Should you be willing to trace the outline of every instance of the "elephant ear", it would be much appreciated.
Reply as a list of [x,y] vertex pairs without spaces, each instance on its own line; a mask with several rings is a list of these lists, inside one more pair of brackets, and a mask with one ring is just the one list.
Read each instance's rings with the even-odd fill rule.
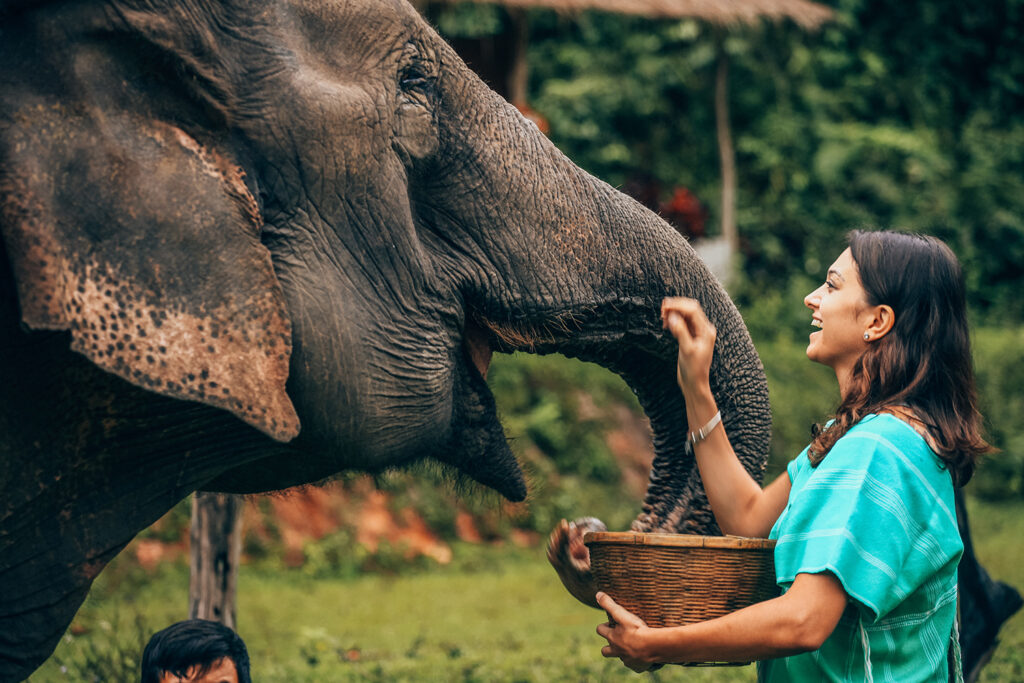
[[260,242],[261,214],[241,169],[226,156],[174,126],[130,113],[85,113],[60,104],[24,105],[0,135],[0,222],[16,282],[23,323],[33,329],[70,330],[72,347],[101,367],[141,387],[175,398],[194,400],[225,409],[274,438],[285,442],[298,434],[299,422],[285,389],[291,348],[291,327],[268,251]]

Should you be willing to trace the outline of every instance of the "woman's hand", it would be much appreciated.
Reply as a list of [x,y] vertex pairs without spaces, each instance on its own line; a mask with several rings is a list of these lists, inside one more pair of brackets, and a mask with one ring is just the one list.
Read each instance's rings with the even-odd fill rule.
[[670,297],[663,300],[661,308],[661,315],[663,327],[669,330],[678,342],[677,380],[683,392],[692,391],[709,381],[709,375],[717,333],[714,326],[705,315],[700,305],[696,300],[682,297]]
[[619,605],[609,596],[601,591],[596,594],[597,603],[608,613],[610,622],[598,625],[597,633],[606,639],[609,643],[601,649],[604,657],[619,657],[625,666],[638,673],[650,670],[654,662],[644,653],[643,642],[646,633],[650,630],[641,619]]

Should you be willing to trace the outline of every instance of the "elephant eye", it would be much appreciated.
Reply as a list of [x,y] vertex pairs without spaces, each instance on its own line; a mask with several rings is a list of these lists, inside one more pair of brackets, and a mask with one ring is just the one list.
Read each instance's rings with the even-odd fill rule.
[[414,92],[427,93],[432,86],[433,79],[417,66],[411,65],[402,70],[399,80],[400,87],[407,92]]
[[417,41],[411,41],[405,44],[399,63],[398,80],[398,85],[401,92],[422,104],[429,100],[434,90],[437,74],[431,51]]

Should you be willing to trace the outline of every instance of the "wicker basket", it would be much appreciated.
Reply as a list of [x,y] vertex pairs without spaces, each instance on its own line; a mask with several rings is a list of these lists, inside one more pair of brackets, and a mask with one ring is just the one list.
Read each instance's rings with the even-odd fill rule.
[[[778,596],[773,561],[774,540],[728,536],[723,537],[623,532],[588,532],[583,536],[590,553],[591,567],[598,589],[609,594],[616,602],[644,620],[647,625],[657,627],[682,625],[720,617],[754,603]],[[750,664],[749,662],[694,662],[687,665],[717,666]]]

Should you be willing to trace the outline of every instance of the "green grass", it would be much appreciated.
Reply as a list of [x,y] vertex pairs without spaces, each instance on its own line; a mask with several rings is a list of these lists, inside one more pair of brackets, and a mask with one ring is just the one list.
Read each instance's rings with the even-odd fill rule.
[[[614,681],[632,675],[617,662],[603,659],[599,652],[602,641],[593,631],[605,615],[578,603],[563,590],[539,549],[522,550],[463,548],[475,557],[457,569],[439,568],[428,572],[391,577],[365,576],[349,580],[314,580],[292,573],[243,569],[239,579],[239,631],[246,640],[259,681],[412,681],[435,680],[474,681]],[[133,568],[126,578],[117,566],[102,576],[76,621],[90,630],[87,635],[65,637],[54,656],[30,681],[37,682],[79,680],[83,674],[76,670],[69,676],[59,670],[62,663],[72,670],[94,641],[124,641],[123,649],[137,648],[136,615],[143,615],[150,632],[185,616],[188,576],[184,566],[166,567],[146,580]],[[754,668],[684,671],[677,667],[657,673],[655,681],[752,681]]]
[[[1024,502],[1020,501],[997,503],[988,503],[969,499],[969,513],[976,553],[981,563],[993,578],[1008,583],[1024,594],[1024,545],[1021,541],[1024,536]],[[999,636],[1001,642],[992,659],[983,671],[979,680],[988,683],[1002,683],[1010,681],[1024,681],[1024,610],[1021,610],[1004,625]]]
[[[244,566],[239,579],[239,630],[248,644],[257,678],[260,682],[409,680],[500,681],[592,681],[637,680],[616,661],[604,661],[599,652],[602,641],[593,631],[604,615],[574,602],[561,587],[539,549],[525,550],[460,546],[453,566],[391,577],[371,575],[350,579],[310,579],[295,571],[272,571]],[[30,680],[34,683],[87,680],[79,665],[88,658],[114,661],[99,680],[117,680],[113,671],[130,669],[147,634],[185,616],[188,578],[184,565],[166,565],[150,576],[122,558],[103,574],[75,622],[88,633],[66,637],[51,660]],[[971,503],[978,556],[994,577],[1024,588],[1024,503]],[[983,681],[1024,680],[1024,615],[1018,614],[1002,629],[1002,645],[983,675]],[[660,681],[754,681],[755,669],[747,668],[687,669],[669,666],[649,678]]]

